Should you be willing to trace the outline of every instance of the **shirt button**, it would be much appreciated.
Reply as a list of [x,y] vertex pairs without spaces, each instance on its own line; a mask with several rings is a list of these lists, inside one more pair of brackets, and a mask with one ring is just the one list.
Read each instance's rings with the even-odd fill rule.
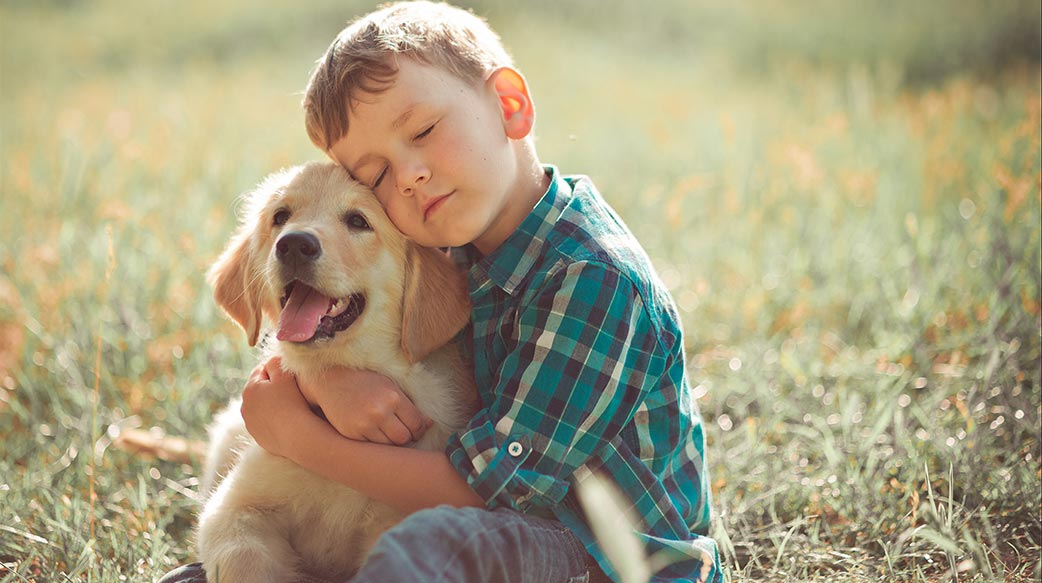
[[523,452],[523,447],[521,443],[514,441],[509,444],[507,449],[510,456],[515,457],[519,457]]

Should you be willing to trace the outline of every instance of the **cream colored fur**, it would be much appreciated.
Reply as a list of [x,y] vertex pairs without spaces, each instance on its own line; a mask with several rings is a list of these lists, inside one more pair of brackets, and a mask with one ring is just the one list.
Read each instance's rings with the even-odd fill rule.
[[[218,304],[244,329],[252,346],[258,340],[263,321],[278,322],[281,296],[286,283],[273,247],[282,233],[303,231],[315,235],[324,248],[309,285],[334,298],[365,293],[365,310],[355,323],[332,338],[303,344],[278,341],[272,350],[281,355],[284,368],[303,379],[335,365],[374,370],[394,379],[418,408],[435,422],[414,447],[442,451],[451,432],[461,429],[472,412],[475,398],[470,372],[450,341],[465,324],[469,314],[464,280],[442,253],[412,245],[389,222],[373,195],[334,164],[311,163],[270,176],[249,197],[241,228],[210,273]],[[209,497],[200,516],[197,536],[200,557],[211,581],[226,583],[282,583],[312,576],[345,581],[361,564],[378,536],[403,516],[342,485],[313,474],[286,459],[270,455],[253,442],[244,428],[237,399],[217,417],[210,429],[210,447],[204,470],[203,489]],[[372,229],[351,228],[343,219],[352,212],[361,214]],[[286,225],[274,226],[274,214],[284,210],[290,212]]]

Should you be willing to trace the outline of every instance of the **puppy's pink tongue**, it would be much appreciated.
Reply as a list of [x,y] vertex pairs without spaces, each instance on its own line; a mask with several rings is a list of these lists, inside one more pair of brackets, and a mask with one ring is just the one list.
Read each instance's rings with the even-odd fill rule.
[[330,299],[311,288],[298,282],[294,286],[285,306],[281,312],[277,336],[278,341],[304,342],[312,338],[322,317],[329,310]]

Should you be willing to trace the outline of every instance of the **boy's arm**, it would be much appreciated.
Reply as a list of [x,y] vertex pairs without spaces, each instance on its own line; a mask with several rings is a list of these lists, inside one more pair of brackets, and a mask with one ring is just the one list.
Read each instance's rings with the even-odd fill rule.
[[242,414],[248,430],[261,447],[273,454],[286,457],[309,470],[345,485],[405,513],[443,504],[484,507],[484,503],[450,464],[445,454],[353,440],[343,437],[332,426],[313,414],[298,388],[294,377],[284,372],[276,358],[255,368],[243,391]]
[[[502,357],[493,380],[494,400],[476,415],[465,430],[450,437],[448,449],[450,461],[491,508],[502,505],[524,511],[533,506],[552,507],[560,503],[576,478],[576,469],[590,462],[597,466],[624,445],[619,436],[649,395],[661,383],[670,360],[663,350],[657,330],[633,283],[611,265],[590,261],[569,264],[549,277],[534,298],[517,311],[513,326],[512,349]],[[681,418],[670,428],[647,428],[645,419],[637,422],[637,431],[667,430],[674,435],[688,429]]]
[[[663,290],[645,288],[648,302],[633,278],[612,264],[595,260],[558,264],[507,320],[489,325],[491,341],[482,336],[483,329],[476,324],[476,345],[488,341],[497,356],[496,369],[491,375],[492,397],[462,432],[452,435],[447,450],[453,465],[491,509],[502,506],[526,512],[550,510],[568,526],[592,539],[590,524],[568,495],[592,475],[608,476],[621,491],[632,512],[640,518],[638,532],[649,553],[676,561],[660,578],[667,581],[685,573],[720,580],[709,565],[717,565],[715,541],[703,539],[709,525],[710,490],[705,470],[703,433],[684,370],[683,341],[677,311]],[[615,573],[610,564],[600,562],[610,576]]]

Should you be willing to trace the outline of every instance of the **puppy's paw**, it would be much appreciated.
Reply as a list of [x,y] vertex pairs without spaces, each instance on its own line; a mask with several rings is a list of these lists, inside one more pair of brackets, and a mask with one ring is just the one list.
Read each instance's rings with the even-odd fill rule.
[[224,553],[222,557],[203,562],[208,583],[283,583],[301,580],[304,576],[298,572],[294,565],[282,564],[272,560],[271,556],[255,547],[251,549],[244,549],[234,553]]

